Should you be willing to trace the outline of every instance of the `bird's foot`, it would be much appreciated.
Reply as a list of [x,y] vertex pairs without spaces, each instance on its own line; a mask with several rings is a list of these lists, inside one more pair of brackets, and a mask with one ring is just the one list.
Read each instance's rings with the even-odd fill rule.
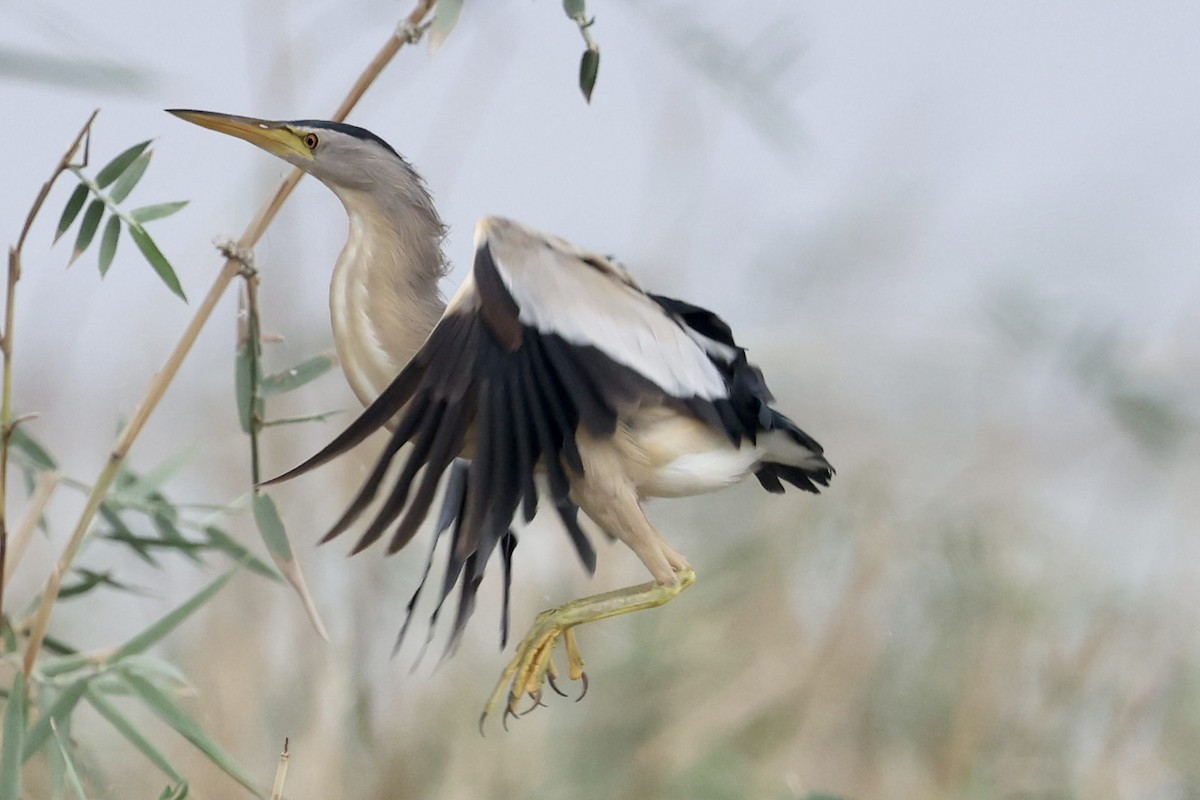
[[[583,660],[579,651],[573,629],[562,624],[561,618],[569,606],[541,611],[529,632],[517,647],[516,654],[504,670],[480,717],[481,733],[486,720],[498,706],[507,690],[508,695],[501,720],[506,729],[509,716],[520,716],[546,704],[541,700],[546,682],[558,695],[567,696],[559,687],[557,681],[559,674],[552,657],[556,644],[561,640],[567,652],[567,675],[570,680],[581,682],[582,688],[576,700],[581,700],[587,691],[588,683]],[[527,696],[531,704],[522,711],[518,707],[522,698]]]
[[[556,644],[561,640],[567,653],[567,678],[582,683],[577,702],[588,692],[588,681],[573,629],[578,625],[634,611],[661,606],[695,582],[695,573],[690,568],[676,572],[676,582],[670,585],[653,582],[580,599],[540,613],[530,630],[517,647],[515,656],[506,667],[485,706],[479,721],[481,734],[486,720],[497,708],[505,696],[502,723],[506,729],[509,716],[518,717],[542,705],[543,690],[547,682],[557,694],[567,696],[557,685],[559,675],[552,658]],[[522,699],[528,697],[529,707],[519,710]]]

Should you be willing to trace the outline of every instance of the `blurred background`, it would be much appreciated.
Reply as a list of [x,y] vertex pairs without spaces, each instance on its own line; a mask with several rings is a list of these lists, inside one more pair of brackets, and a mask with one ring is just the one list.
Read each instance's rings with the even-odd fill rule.
[[[555,1],[467,4],[442,49],[406,48],[349,118],[386,138],[424,174],[450,227],[448,293],[462,277],[475,218],[498,212],[621,258],[647,287],[721,312],[766,374],[782,408],[823,444],[839,475],[823,496],[768,496],[753,482],[711,496],[652,504],[652,519],[699,570],[699,583],[667,608],[586,627],[580,637],[593,685],[582,704],[559,701],[481,739],[474,722],[507,654],[498,653],[499,583],[494,569],[460,652],[435,670],[440,644],[412,671],[423,629],[394,660],[388,655],[429,539],[389,559],[314,544],[350,497],[379,442],[274,492],[333,642],[321,642],[289,589],[242,574],[161,648],[191,681],[184,704],[266,786],[284,736],[291,737],[290,798],[373,798],[1200,798],[1200,632],[1198,614],[1200,299],[1200,6],[1187,2],[829,3],[591,2],[604,59],[590,106],[575,82],[582,41]],[[133,199],[192,201],[153,230],[195,304],[221,266],[211,240],[238,234],[284,173],[283,164],[243,144],[182,124],[160,109],[190,107],[277,118],[326,117],[410,5],[380,2],[71,3],[0,4],[0,139],[4,241],[13,242],[36,191],[92,108],[102,107],[91,145],[96,164],[153,135],[155,160]],[[90,481],[190,315],[125,243],[103,283],[90,255],[66,271],[69,243],[48,247],[71,181],[57,187],[26,248],[17,319],[16,409],[41,414],[29,427],[74,478]],[[247,493],[250,466],[233,394],[236,300],[230,292],[130,457],[140,471],[190,453],[170,492],[181,501],[226,505]],[[327,282],[345,233],[344,212],[324,186],[305,180],[257,249],[264,330],[284,336],[264,354],[277,370],[330,347]],[[177,557],[155,569],[100,541],[82,559],[141,591],[106,591],[56,610],[51,633],[86,649],[112,646],[163,613],[216,574]],[[645,579],[631,552],[599,542],[601,568],[590,581],[555,526],[539,520],[520,537],[512,625],[521,630],[542,607]],[[164,778],[83,711],[74,732],[100,797],[154,797]],[[59,491],[6,596],[21,604],[38,592],[82,505],[82,494]],[[350,416],[272,430],[264,434],[264,469],[274,474],[316,451]],[[245,791],[149,717],[200,797],[231,797]],[[272,405],[277,415],[358,408],[337,371]],[[264,553],[248,513],[228,524],[248,549]]]

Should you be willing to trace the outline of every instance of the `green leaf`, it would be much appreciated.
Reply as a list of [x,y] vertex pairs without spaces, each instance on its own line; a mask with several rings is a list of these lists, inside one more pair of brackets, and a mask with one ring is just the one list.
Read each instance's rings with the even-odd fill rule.
[[140,676],[124,673],[123,678],[129,687],[153,713],[202,752],[209,760],[257,796],[262,797],[247,774],[168,694]]
[[440,48],[456,24],[462,8],[463,0],[438,0],[434,13],[434,18],[429,29],[429,50],[432,54]]
[[146,628],[115,651],[108,660],[114,664],[129,656],[143,652],[173,631],[187,618],[211,599],[232,577],[239,569],[234,568],[215,579],[185,602]]
[[88,194],[88,187],[82,182],[73,192],[69,198],[60,218],[54,239],[55,243],[69,228],[82,208]]
[[239,345],[238,349],[235,355],[235,392],[240,426],[244,433],[250,433],[254,415],[253,411],[256,407],[255,398],[255,386],[254,373],[257,361],[250,349],[251,344],[247,341]]
[[273,499],[268,495],[255,490],[252,502],[255,521],[261,536],[269,551],[275,560],[292,561],[293,556],[286,530]]
[[130,217],[141,224],[170,216],[177,212],[187,205],[189,201],[175,201],[140,207],[129,212]]
[[103,189],[112,183],[126,171],[149,145],[152,141],[148,140],[133,146],[122,152],[100,170],[95,179],[96,186]]
[[21,790],[21,770],[26,721],[25,675],[21,672],[17,672],[8,699],[3,721],[3,740],[0,744],[0,800],[20,800]]
[[101,242],[99,253],[99,268],[101,276],[105,276],[114,258],[120,232],[120,217],[116,214],[111,214],[105,227]]
[[256,489],[253,496],[253,513],[261,535],[276,565],[297,594],[314,629],[323,640],[328,641],[328,635],[307,585],[300,564],[293,557],[286,531],[277,509],[272,499]]
[[79,777],[78,772],[71,754],[68,737],[61,726],[56,725],[54,730],[55,740],[65,768],[67,777],[76,796],[77,800],[87,800],[86,794]]
[[181,783],[184,779],[162,753],[104,698],[97,692],[89,688],[86,692],[87,701],[103,718],[150,761],[174,782]]
[[30,729],[24,743],[22,761],[27,760],[40,749],[52,732],[51,725],[52,720],[59,725],[69,718],[78,702],[83,696],[92,677],[89,675],[69,685],[58,694],[50,708],[44,712]]
[[576,21],[586,16],[586,4],[585,0],[563,0],[563,8],[567,17]]
[[333,354],[323,353],[312,357],[285,371],[264,377],[260,380],[259,390],[262,395],[269,396],[287,393],[303,386],[328,372],[337,365],[337,359]]
[[143,176],[149,164],[153,150],[146,150],[137,157],[128,168],[120,176],[113,185],[109,193],[110,200],[115,203],[122,203]]
[[49,471],[57,468],[56,462],[39,442],[26,432],[26,425],[18,425],[12,430],[10,444],[25,455],[40,471]]
[[126,505],[155,500],[156,496],[166,509],[170,507],[163,497],[158,493],[162,486],[177,475],[195,456],[195,448],[188,448],[159,464],[140,476],[132,470],[125,469],[122,476],[125,480],[119,489],[112,493],[111,497],[114,501]]
[[186,302],[186,296],[171,265],[147,233],[140,227],[130,226],[130,234],[150,265],[171,291]]
[[98,586],[107,586],[122,591],[138,594],[145,594],[141,590],[113,579],[110,572],[99,572],[83,568],[77,568],[73,571],[80,577],[76,583],[61,587],[58,599],[63,600],[86,594]]
[[582,56],[580,65],[579,86],[586,100],[589,104],[597,77],[600,60],[600,52],[598,47],[592,46],[585,50]]
[[254,556],[244,547],[223,530],[214,526],[208,526],[204,530],[211,548],[225,553],[251,571],[263,576],[278,581],[282,579],[279,573],[269,565]]
[[105,207],[103,201],[97,199],[90,203],[81,223],[74,247],[73,253],[68,263],[69,267],[90,245],[101,220]]
[[184,800],[188,797],[189,787],[186,781],[174,786],[166,787],[157,800]]

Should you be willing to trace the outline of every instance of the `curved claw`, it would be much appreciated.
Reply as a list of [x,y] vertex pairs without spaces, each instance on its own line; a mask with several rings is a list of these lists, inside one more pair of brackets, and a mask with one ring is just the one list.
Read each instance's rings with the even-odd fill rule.
[[558,695],[565,698],[569,696],[559,688],[553,675],[548,673],[547,675],[547,679],[550,686]]
[[506,705],[502,718],[502,727],[506,732],[509,730],[507,722],[509,716],[516,719],[520,716],[515,712],[514,712],[510,705]]
[[586,696],[589,686],[589,681],[586,672],[581,672],[580,679],[582,683],[582,689],[580,695],[576,698],[575,702],[579,702]]

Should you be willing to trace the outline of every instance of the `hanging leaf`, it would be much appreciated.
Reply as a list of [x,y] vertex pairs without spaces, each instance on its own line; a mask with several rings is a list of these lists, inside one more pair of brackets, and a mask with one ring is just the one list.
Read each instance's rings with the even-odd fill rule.
[[133,146],[122,152],[100,170],[95,179],[96,185],[102,189],[111,184],[127,170],[149,145],[152,141],[148,140]]
[[88,194],[88,187],[82,182],[71,194],[60,218],[54,239],[55,243],[69,228],[82,208]]
[[586,101],[590,103],[591,98],[597,77],[600,60],[600,52],[597,46],[593,45],[584,51],[581,60],[580,67],[579,84]]
[[586,4],[585,0],[563,0],[563,8],[567,17],[575,21],[582,20],[586,15]]
[[147,150],[138,156],[114,183],[109,193],[110,200],[115,203],[122,203],[143,176],[150,162],[153,150]]
[[434,13],[434,18],[429,29],[429,50],[431,54],[439,50],[456,24],[462,8],[463,0],[438,0]]
[[114,258],[120,232],[120,219],[118,215],[113,214],[108,218],[102,238],[99,253],[99,268],[101,276],[105,276]]
[[309,590],[299,563],[294,559],[285,527],[273,499],[256,489],[253,498],[253,513],[261,535],[276,565],[297,593],[314,628],[320,637],[326,641],[330,640]]
[[260,534],[270,553],[277,563],[281,560],[285,562],[292,561],[293,555],[283,521],[272,498],[266,494],[256,491],[253,497],[253,515]]
[[3,740],[0,744],[0,800],[20,800],[21,792],[21,769],[26,723],[25,677],[23,672],[17,672],[8,699],[3,721]]
[[323,353],[312,357],[289,369],[279,373],[263,377],[259,384],[259,392],[265,396],[283,394],[294,390],[312,381],[328,372],[338,364],[336,357],[330,353]]
[[129,212],[130,217],[137,222],[142,224],[172,215],[187,205],[189,201],[174,201],[140,207]]
[[102,200],[96,199],[91,202],[84,214],[68,266],[72,264],[90,245],[99,226],[105,207]]
[[173,268],[143,228],[130,226],[130,233],[136,244],[151,266],[171,291],[183,300],[188,302]]
[[257,364],[257,359],[253,358],[250,349],[250,345],[248,341],[239,345],[238,349],[235,355],[235,392],[240,426],[244,433],[250,433],[256,409],[261,417],[262,408],[260,403],[256,403],[254,388],[255,384],[254,374]]
[[121,673],[125,683],[153,713],[202,752],[208,759],[258,797],[263,796],[254,786],[252,781],[244,769],[211,738],[192,717],[183,710],[167,693],[140,676]]

